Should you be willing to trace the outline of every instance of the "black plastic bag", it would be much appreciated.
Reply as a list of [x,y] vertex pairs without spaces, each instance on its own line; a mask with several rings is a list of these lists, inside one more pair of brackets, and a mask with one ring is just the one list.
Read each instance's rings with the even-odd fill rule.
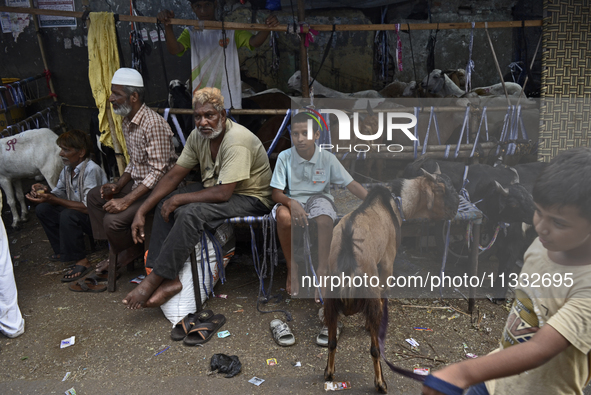
[[216,370],[220,373],[226,373],[225,378],[231,378],[240,373],[242,365],[237,356],[229,356],[225,354],[214,354],[211,359],[210,366],[211,372]]

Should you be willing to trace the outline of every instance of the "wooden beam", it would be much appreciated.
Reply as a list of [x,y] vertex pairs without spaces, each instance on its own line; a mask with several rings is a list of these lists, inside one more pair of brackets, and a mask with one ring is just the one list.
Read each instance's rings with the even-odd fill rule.
[[[36,15],[44,15],[59,16],[81,18],[83,13],[75,11],[68,11],[45,9],[0,6],[0,12],[21,13]],[[400,30],[404,31],[413,30],[447,30],[472,29],[470,21],[463,23],[425,23],[401,24]],[[231,22],[224,22],[225,29],[238,30],[267,31],[272,31],[287,32],[288,25],[284,24],[273,27],[269,27],[264,24],[241,23]],[[365,24],[363,25],[335,25],[335,31],[394,31],[396,28],[396,24]],[[488,28],[492,29],[497,28],[517,28],[522,27],[522,22],[524,27],[542,27],[542,20],[527,20],[523,21],[504,21],[488,22]],[[191,19],[179,19],[175,18],[170,20],[172,25],[186,25],[199,27],[201,23],[204,29],[209,30],[221,30],[221,22],[215,21],[199,21]],[[134,16],[119,14],[118,16],[120,21],[128,22],[157,23],[157,17],[139,16]],[[331,32],[333,27],[330,25],[323,25],[313,24],[309,26],[318,31],[322,31]],[[475,29],[483,29],[485,22],[475,22]],[[304,32],[308,33],[308,28],[304,25]]]

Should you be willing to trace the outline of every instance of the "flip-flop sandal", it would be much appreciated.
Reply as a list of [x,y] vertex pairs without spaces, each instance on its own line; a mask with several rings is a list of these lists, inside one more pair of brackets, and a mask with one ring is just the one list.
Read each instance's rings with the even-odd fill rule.
[[292,332],[288,325],[279,319],[275,319],[270,322],[270,329],[272,333],[273,338],[278,345],[285,347],[287,347],[295,344],[295,337]]
[[[71,282],[76,281],[82,278],[91,271],[92,271],[92,267],[86,267],[82,265],[75,265],[69,272],[65,274],[65,275],[61,280],[61,282]],[[65,276],[71,276],[76,274],[80,274],[77,276],[68,278],[66,277]]]
[[226,318],[221,314],[216,314],[208,319],[206,322],[201,322],[196,324],[187,334],[183,341],[184,345],[193,346],[204,344],[209,341],[214,334],[216,332],[222,327],[226,320]]
[[107,290],[107,285],[98,284],[97,282],[87,278],[83,280],[82,279],[73,284],[70,284],[69,289],[74,292],[89,292],[94,293],[103,292]]
[[[317,346],[318,345],[324,347],[328,347],[328,328],[327,326],[323,326],[323,327],[320,331],[316,339]],[[343,323],[340,321],[338,321],[337,326],[337,332],[336,339],[338,340],[340,336],[341,332],[343,328]]]
[[205,310],[196,314],[191,312],[178,323],[174,327],[171,332],[171,339],[174,341],[178,341],[183,340],[195,324],[205,321],[213,316],[213,310]]

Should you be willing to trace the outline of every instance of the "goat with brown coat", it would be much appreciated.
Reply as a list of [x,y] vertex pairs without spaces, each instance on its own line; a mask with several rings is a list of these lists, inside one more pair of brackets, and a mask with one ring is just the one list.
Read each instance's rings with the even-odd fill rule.
[[[346,276],[377,276],[380,280],[380,284],[385,284],[387,277],[392,276],[395,257],[401,240],[400,228],[403,219],[389,190],[383,187],[375,187],[370,192],[360,207],[344,217],[334,229],[329,260],[329,273],[333,274],[342,273]],[[387,387],[381,368],[378,335],[382,314],[383,303],[387,303],[385,288],[379,286],[363,289],[353,288],[350,283],[348,287],[342,287],[326,297],[324,307],[325,324],[328,328],[328,359],[324,377],[328,382],[333,380],[335,369],[336,338],[338,317],[340,312],[347,316],[360,312],[364,314],[371,337],[371,352],[375,374],[374,385],[379,392],[386,393]],[[434,220],[452,219],[458,210],[459,198],[448,177],[440,174],[438,168],[434,175],[424,171],[425,175],[411,180],[395,180],[392,184],[392,194],[401,197],[402,214],[405,219],[426,218]]]

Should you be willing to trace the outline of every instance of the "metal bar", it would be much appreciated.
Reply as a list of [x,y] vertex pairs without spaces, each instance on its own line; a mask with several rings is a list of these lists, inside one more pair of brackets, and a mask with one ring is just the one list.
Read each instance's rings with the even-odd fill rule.
[[[231,114],[240,115],[284,115],[287,113],[287,109],[233,109]],[[405,112],[414,111],[414,107],[398,107],[400,108],[388,109],[374,109],[373,112]],[[438,112],[444,112],[465,111],[466,107],[456,106],[458,107],[434,107],[434,110]],[[191,109],[170,108],[169,114],[174,114],[193,115],[193,110]],[[508,107],[504,106],[505,107],[487,107],[487,112],[496,111],[506,112]],[[156,107],[151,107],[151,109],[163,115],[165,108]],[[538,105],[522,105],[522,109],[538,108]],[[417,107],[423,111],[430,111],[431,107],[429,105],[424,107]],[[359,110],[355,112],[363,113],[368,112],[365,110]],[[478,110],[480,109],[476,108],[474,109]]]
[[53,96],[50,95],[39,98],[30,100],[28,100],[25,102],[24,106],[20,105],[12,105],[4,109],[0,109],[0,114],[5,113],[13,109],[22,108],[30,105],[34,103],[52,98],[52,97]]
[[[83,12],[17,7],[0,6],[0,12],[21,13],[36,15],[46,15],[72,17],[81,18]],[[472,29],[470,21],[465,23],[431,23],[403,24],[399,29],[403,31],[414,30],[447,30]],[[286,24],[270,27],[264,24],[241,23],[231,22],[224,22],[225,29],[238,30],[267,31],[273,31],[286,32],[288,27]],[[336,25],[335,31],[394,31],[396,28],[396,24],[365,24],[363,25]],[[488,22],[488,28],[511,28],[526,27],[542,27],[542,20],[527,20],[523,21],[504,21]],[[202,23],[205,30],[221,30],[221,22],[215,21],[199,21],[191,19],[176,19],[171,19],[171,24],[176,25],[183,25],[198,26]],[[157,17],[139,16],[134,16],[119,14],[119,20],[129,22],[156,23]],[[310,25],[310,27],[318,31],[322,31],[331,32],[333,27],[330,25]],[[475,28],[480,29],[484,29],[484,22],[475,22]],[[308,32],[307,27],[304,27],[304,33]]]

